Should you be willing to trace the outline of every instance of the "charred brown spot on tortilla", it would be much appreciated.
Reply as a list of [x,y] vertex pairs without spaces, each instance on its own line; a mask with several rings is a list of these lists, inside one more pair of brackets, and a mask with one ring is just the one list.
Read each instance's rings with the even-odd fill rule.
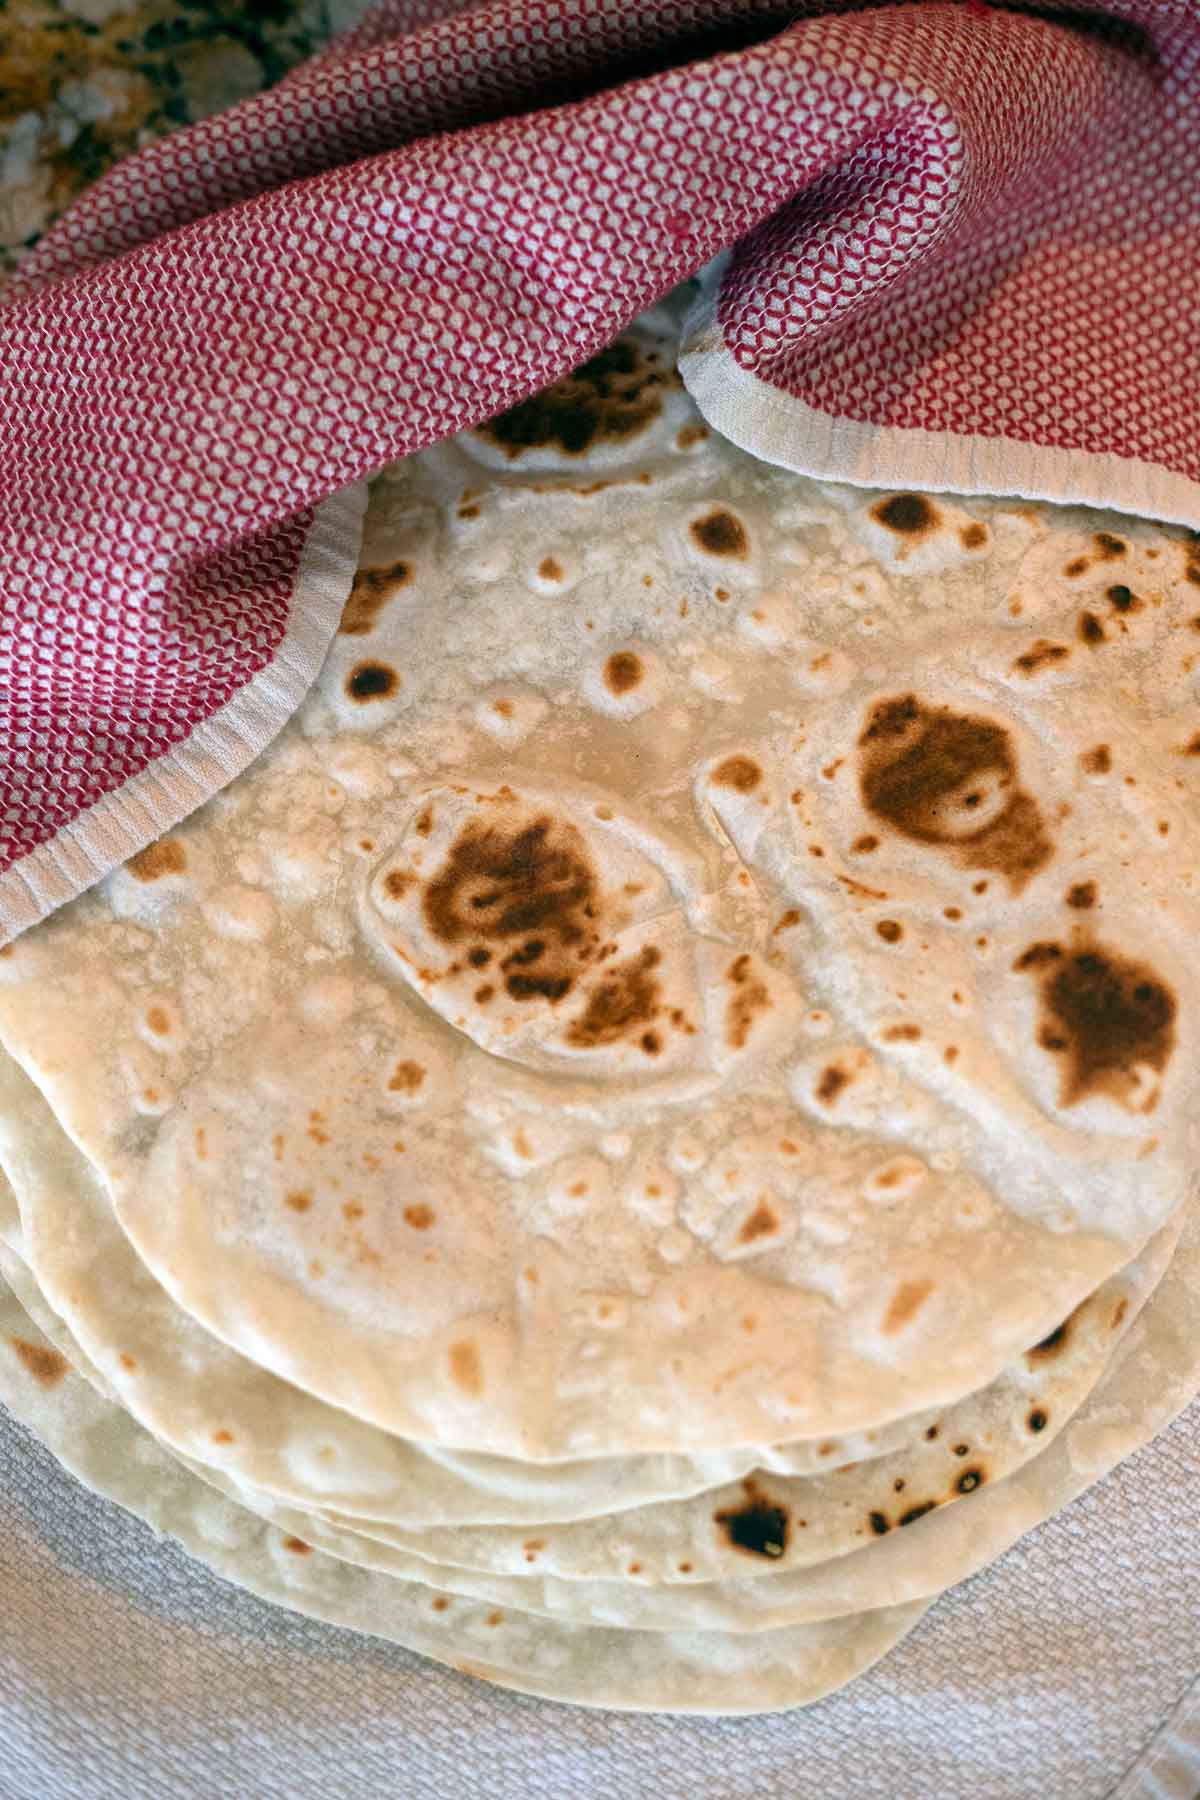
[[789,908],[781,916],[773,928],[772,936],[791,929],[802,921],[802,914],[798,909]]
[[550,582],[560,582],[563,577],[563,569],[557,559],[552,556],[545,556],[538,566],[538,574],[541,579]]
[[903,928],[897,921],[889,919],[883,919],[876,924],[876,933],[886,943],[893,944],[899,941],[903,935]]
[[752,1243],[763,1237],[772,1235],[779,1229],[780,1220],[766,1199],[760,1199],[752,1213],[745,1219],[737,1235],[737,1242],[742,1245]]
[[389,1091],[411,1094],[419,1090],[426,1078],[426,1070],[422,1065],[411,1060],[403,1060],[397,1063],[388,1082]]
[[740,793],[751,793],[759,784],[762,778],[762,770],[754,760],[744,754],[735,754],[726,758],[713,769],[710,779],[713,785],[728,788]]
[[514,946],[500,963],[509,997],[520,1000],[543,998],[556,1002],[571,990],[584,965],[594,957],[598,943],[596,921],[599,904],[597,877],[582,836],[571,823],[544,815],[517,827],[471,822],[453,843],[444,865],[427,885],[422,902],[425,919],[437,939],[451,946],[469,938],[485,940],[472,946],[472,959],[492,946]]
[[451,1377],[458,1388],[472,1399],[482,1394],[484,1384],[482,1367],[477,1345],[468,1341],[458,1341],[450,1346],[448,1358]]
[[138,880],[144,883],[152,882],[168,876],[182,874],[187,866],[186,854],[182,844],[172,838],[163,838],[145,848],[130,859],[125,867]]
[[850,1084],[851,1077],[843,1068],[835,1064],[831,1064],[822,1071],[816,1087],[816,1098],[823,1104],[832,1106],[842,1091]]
[[469,951],[467,960],[473,968],[482,968],[488,966],[492,959],[492,952],[483,946],[475,946]]
[[900,1331],[913,1320],[933,1290],[933,1284],[930,1280],[902,1281],[893,1294],[882,1323],[883,1335],[893,1335]]
[[1116,584],[1107,588],[1106,596],[1115,611],[1121,614],[1125,614],[1142,610],[1144,602],[1124,584]]
[[298,1213],[304,1213],[311,1209],[313,1202],[312,1192],[308,1190],[291,1190],[285,1196],[285,1203],[288,1208]]
[[752,960],[748,954],[742,952],[727,968],[726,977],[734,990],[726,1008],[726,1039],[732,1049],[741,1049],[745,1047],[754,1023],[759,1014],[770,1008],[771,1002],[767,986],[754,972]]
[[745,558],[750,541],[743,522],[728,509],[718,507],[691,523],[690,532],[695,542],[710,555],[735,558]]
[[868,1516],[868,1520],[871,1530],[877,1535],[885,1535],[890,1529],[890,1523],[886,1515],[879,1511],[871,1511]]
[[48,1389],[55,1386],[69,1373],[70,1365],[58,1351],[46,1346],[36,1345],[19,1336],[12,1336],[9,1341],[18,1359],[26,1371],[39,1386]]
[[157,1036],[170,1035],[170,1017],[162,1007],[156,1006],[151,1006],[145,1015],[148,1028]]
[[607,347],[559,382],[521,402],[478,429],[514,461],[527,449],[554,447],[571,456],[581,454],[594,444],[631,438],[643,431],[661,412],[663,390],[674,381],[671,372],[653,368],[637,345],[624,338]]
[[676,437],[676,447],[682,450],[687,449],[697,443],[705,440],[708,435],[708,427],[696,421],[680,427]]
[[1070,657],[1070,646],[1045,639],[1037,639],[1030,649],[1015,659],[1012,667],[1028,677],[1035,674],[1044,668],[1056,665]]
[[1077,1320],[1087,1303],[1084,1302],[1057,1327],[1025,1353],[1027,1362],[1038,1362],[1057,1357],[1070,1343]]
[[921,539],[937,528],[941,521],[941,516],[931,502],[922,496],[914,493],[899,493],[875,504],[871,509],[871,516],[875,521],[896,534],[909,538]]
[[1048,1414],[1041,1407],[1034,1407],[1028,1413],[1026,1419],[1026,1427],[1032,1434],[1037,1434],[1043,1431],[1048,1423]]
[[1097,885],[1093,880],[1074,884],[1066,892],[1065,899],[1067,906],[1077,910],[1087,910],[1093,908],[1097,901]]
[[938,1438],[940,1428],[936,1425],[932,1425],[926,1429],[924,1435],[927,1441],[933,1441]]
[[661,1011],[661,983],[654,973],[661,961],[661,953],[655,946],[646,946],[623,963],[613,965],[589,989],[584,1014],[571,1022],[566,1035],[568,1043],[578,1048],[594,1048],[617,1042],[654,1021]]
[[960,542],[964,548],[969,550],[981,548],[987,542],[987,528],[979,522],[974,522],[960,529]]
[[1054,943],[1036,943],[1015,960],[1015,970],[1039,975],[1042,1009],[1039,1042],[1063,1058],[1059,1103],[1067,1108],[1093,1095],[1103,1095],[1132,1111],[1151,1111],[1158,1094],[1143,1095],[1137,1072],[1147,1067],[1161,1076],[1175,1048],[1177,1003],[1174,993],[1147,964],[1096,944],[1079,942],[1070,951]]
[[226,1446],[232,1444],[235,1440],[233,1434],[226,1429],[219,1428],[211,1434],[211,1441],[215,1444]]
[[[947,707],[931,707],[910,694],[876,704],[860,737],[860,792],[866,808],[905,838],[943,851],[967,869],[993,869],[1005,875],[1013,892],[1019,892],[1054,853],[1037,801],[1020,787],[1017,761],[1009,731],[988,718],[957,714]],[[973,816],[990,797],[994,808],[981,826],[974,827]]]
[[343,1203],[342,1210],[343,1215],[348,1222],[353,1222],[365,1216],[365,1208],[361,1202],[354,1200],[350,1200]]
[[393,899],[399,900],[416,882],[416,876],[407,870],[393,869],[388,872],[384,879],[384,887],[388,895]]
[[974,1491],[983,1484],[986,1478],[985,1470],[981,1467],[975,1467],[964,1471],[957,1478],[954,1485],[956,1490],[959,1494],[966,1494]]
[[921,1028],[914,1024],[908,1023],[903,1023],[884,1028],[880,1035],[884,1042],[913,1042],[919,1040],[922,1035]]
[[1092,538],[1098,560],[1109,561],[1125,556],[1127,549],[1125,541],[1108,532],[1098,532]]
[[731,1547],[748,1554],[777,1559],[786,1551],[790,1533],[790,1517],[788,1509],[752,1489],[745,1503],[737,1507],[715,1513],[714,1520],[722,1529]]
[[339,630],[343,635],[369,635],[378,616],[394,595],[411,580],[411,565],[403,559],[389,565],[358,570],[342,614]]
[[852,852],[856,854],[869,854],[878,848],[879,838],[873,834],[864,834],[855,839],[851,847]]
[[312,1553],[312,1547],[300,1538],[293,1536],[288,1536],[283,1539],[283,1548],[291,1554],[300,1555],[307,1555]]
[[1073,559],[1065,565],[1064,574],[1069,577],[1076,578],[1087,572],[1091,565],[1088,559],[1083,557],[1078,557]]
[[918,1504],[910,1508],[901,1514],[897,1522],[902,1527],[910,1525],[936,1508],[938,1501],[930,1500]]
[[438,1595],[433,1598],[431,1603],[433,1611],[442,1612],[448,1609],[450,1602],[448,1598],[442,1595]]
[[1082,642],[1091,647],[1099,646],[1107,641],[1107,636],[1102,623],[1095,613],[1085,610],[1079,615],[1078,626],[1078,634]]
[[610,692],[619,696],[631,691],[641,684],[644,672],[641,660],[634,652],[619,651],[612,654],[607,660],[604,667],[604,681]]
[[345,681],[345,691],[355,702],[364,703],[393,696],[400,684],[399,677],[395,670],[383,663],[374,661],[357,664]]
[[1084,772],[1093,775],[1102,775],[1110,772],[1112,766],[1111,751],[1108,745],[1099,745],[1089,751],[1082,753],[1079,760]]
[[430,1206],[421,1202],[404,1207],[403,1215],[407,1224],[412,1228],[419,1231],[428,1230],[434,1222],[435,1214]]

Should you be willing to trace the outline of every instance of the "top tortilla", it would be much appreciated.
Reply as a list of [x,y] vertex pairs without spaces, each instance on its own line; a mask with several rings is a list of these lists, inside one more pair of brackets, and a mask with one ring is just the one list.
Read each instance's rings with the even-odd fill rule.
[[318,687],[263,759],[184,826],[20,942],[0,964],[0,1036],[98,1173],[138,1254],[184,1310],[256,1363],[367,1422],[423,1440],[533,1460],[712,1449],[861,1430],[981,1387],[1135,1253],[1188,1195],[1197,1158],[1192,791],[1200,764],[1194,674],[1200,571],[1183,534],[1073,510],[836,490],[760,464],[706,433],[672,378],[666,323],[653,320],[563,390],[386,473],[372,492],[363,568]]

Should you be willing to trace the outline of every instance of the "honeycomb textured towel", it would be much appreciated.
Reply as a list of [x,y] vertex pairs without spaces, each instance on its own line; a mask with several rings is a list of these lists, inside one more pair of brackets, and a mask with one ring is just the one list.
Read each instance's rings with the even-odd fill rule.
[[684,358],[684,373],[712,422],[748,449],[803,469],[860,481],[1090,499],[1145,516],[1200,522],[1200,386],[1194,381],[1200,210],[1200,22],[1194,0],[1110,0],[1102,10],[1066,0],[1051,19],[976,4],[855,7],[763,0],[585,0],[388,0],[329,50],[268,91],[145,149],[86,192],[23,263],[6,295],[0,344],[0,936],[9,937],[101,876],[232,779],[281,727],[317,671],[351,581],[365,474],[510,405],[595,352],[632,316],[692,271],[708,271]]

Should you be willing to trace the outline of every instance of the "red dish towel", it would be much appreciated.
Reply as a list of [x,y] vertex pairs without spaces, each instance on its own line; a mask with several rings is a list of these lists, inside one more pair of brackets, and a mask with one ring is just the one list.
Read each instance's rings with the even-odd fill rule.
[[0,314],[0,939],[51,911],[232,779],[279,729],[319,667],[352,575],[364,474],[501,409],[580,362],[683,276],[713,262],[684,357],[685,376],[712,424],[766,458],[854,481],[1088,499],[1149,516],[1200,524],[1200,0],[1061,0],[1052,17],[976,4],[843,5],[755,0],[386,0],[353,32],[270,91],[140,152],[83,195],[21,267]]

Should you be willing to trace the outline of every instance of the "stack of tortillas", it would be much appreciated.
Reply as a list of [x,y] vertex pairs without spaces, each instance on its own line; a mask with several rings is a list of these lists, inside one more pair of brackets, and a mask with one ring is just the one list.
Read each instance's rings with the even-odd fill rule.
[[1200,1148],[1196,937],[1200,932],[1200,563],[1184,532],[1075,508],[834,488],[759,462],[708,431],[682,388],[669,317],[652,315],[573,378],[486,427],[384,471],[372,486],[360,571],[319,684],[273,746],[217,799],[0,957],[1,1396],[86,1482],[170,1533],[218,1572],[294,1609],[385,1637],[507,1687],[595,1706],[739,1713],[805,1704],[848,1680],[902,1638],[938,1593],[980,1567],[1166,1423],[1200,1385],[1200,1223],[1191,1197]]

